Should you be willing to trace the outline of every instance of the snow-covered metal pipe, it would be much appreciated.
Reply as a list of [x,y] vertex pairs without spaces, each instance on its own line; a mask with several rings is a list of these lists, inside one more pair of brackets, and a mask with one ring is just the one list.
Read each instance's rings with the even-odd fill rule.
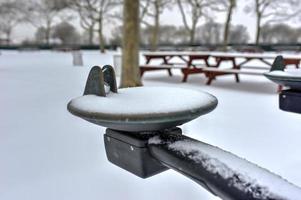
[[149,139],[149,148],[152,155],[164,165],[181,173],[195,181],[212,193],[220,197],[225,200],[295,200],[301,199],[301,189],[275,174],[233,154],[225,151],[217,147],[201,142],[183,135],[171,134],[166,133]]

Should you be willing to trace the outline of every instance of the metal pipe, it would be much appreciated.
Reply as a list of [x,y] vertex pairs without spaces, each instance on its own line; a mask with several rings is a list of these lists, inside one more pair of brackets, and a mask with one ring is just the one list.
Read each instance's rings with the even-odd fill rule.
[[[149,149],[152,156],[169,168],[173,169],[195,181],[213,194],[225,200],[254,200],[265,199],[269,200],[296,199],[301,199],[301,189],[278,176],[260,167],[221,149],[185,136],[166,133],[149,139]],[[269,185],[263,183],[260,178],[268,177],[273,182]],[[243,169],[235,169],[235,163],[242,163],[240,164],[246,168]],[[252,171],[262,175],[258,180],[254,177]],[[280,185],[282,190],[275,189],[271,184]],[[251,173],[246,174],[243,170]],[[282,193],[285,190],[287,194]],[[234,165],[229,164],[231,161]]]

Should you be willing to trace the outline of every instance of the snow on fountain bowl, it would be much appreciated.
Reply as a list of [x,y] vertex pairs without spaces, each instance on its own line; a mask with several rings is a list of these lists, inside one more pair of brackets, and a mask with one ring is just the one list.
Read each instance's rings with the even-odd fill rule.
[[71,100],[68,105],[68,109],[71,113],[88,121],[99,125],[117,130],[130,131],[147,131],[160,130],[177,126],[192,120],[213,110],[217,105],[217,99],[213,96],[207,93],[194,90],[170,87],[137,87],[133,88],[118,89],[118,93],[110,93],[105,97],[93,95],[85,95]]
[[264,76],[268,78],[270,80],[278,84],[283,86],[287,86],[291,88],[292,89],[301,90],[301,69],[288,69],[284,71],[278,70],[273,71],[266,73],[264,73]]

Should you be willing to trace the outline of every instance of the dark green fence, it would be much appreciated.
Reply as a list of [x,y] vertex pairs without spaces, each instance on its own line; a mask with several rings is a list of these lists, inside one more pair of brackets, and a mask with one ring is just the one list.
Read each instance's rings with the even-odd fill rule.
[[[229,50],[246,51],[250,52],[271,51],[301,51],[301,43],[296,44],[262,44],[258,45],[252,44],[229,44],[228,47]],[[80,50],[78,49],[85,50],[98,50],[100,46],[96,45],[36,45],[31,45],[0,45],[0,49],[5,50],[50,50],[65,51]],[[158,46],[158,50],[165,51],[169,51],[194,50],[198,51],[207,50],[211,51],[216,50],[220,50],[224,46],[217,44],[212,45],[208,44],[196,44],[192,45],[186,44],[179,44],[175,45],[167,44],[162,44]],[[105,49],[115,50],[119,47],[116,45],[106,45]],[[141,50],[150,50],[150,45],[140,45]]]

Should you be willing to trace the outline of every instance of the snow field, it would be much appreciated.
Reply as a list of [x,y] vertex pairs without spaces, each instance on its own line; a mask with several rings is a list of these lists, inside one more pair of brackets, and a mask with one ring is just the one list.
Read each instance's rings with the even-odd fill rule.
[[[21,199],[26,200],[44,200],[67,199],[77,200],[86,199],[92,200],[106,199],[110,200],[129,199],[169,199],[178,200],[217,199],[193,182],[171,170],[145,180],[139,178],[109,163],[106,158],[103,141],[104,129],[73,116],[67,111],[66,106],[70,99],[79,96],[83,93],[85,82],[90,68],[95,65],[112,64],[113,60],[112,55],[116,52],[111,52],[101,55],[96,51],[83,51],[85,67],[73,67],[71,53],[49,52],[50,51],[32,52],[2,51],[0,59],[0,199],[7,200]],[[278,174],[295,184],[301,186],[301,159],[300,155],[301,149],[301,115],[283,112],[278,109],[278,97],[275,85],[263,77],[242,75],[240,83],[235,83],[232,75],[217,78],[210,87],[205,85],[205,79],[203,75],[193,75],[189,78],[187,83],[181,83],[181,74],[175,70],[173,77],[168,77],[165,71],[160,72],[146,73],[143,80],[145,86],[169,86],[181,88],[189,88],[208,92],[216,96],[219,100],[219,104],[215,111],[182,126],[183,132],[189,136],[229,151],[249,160]]]

